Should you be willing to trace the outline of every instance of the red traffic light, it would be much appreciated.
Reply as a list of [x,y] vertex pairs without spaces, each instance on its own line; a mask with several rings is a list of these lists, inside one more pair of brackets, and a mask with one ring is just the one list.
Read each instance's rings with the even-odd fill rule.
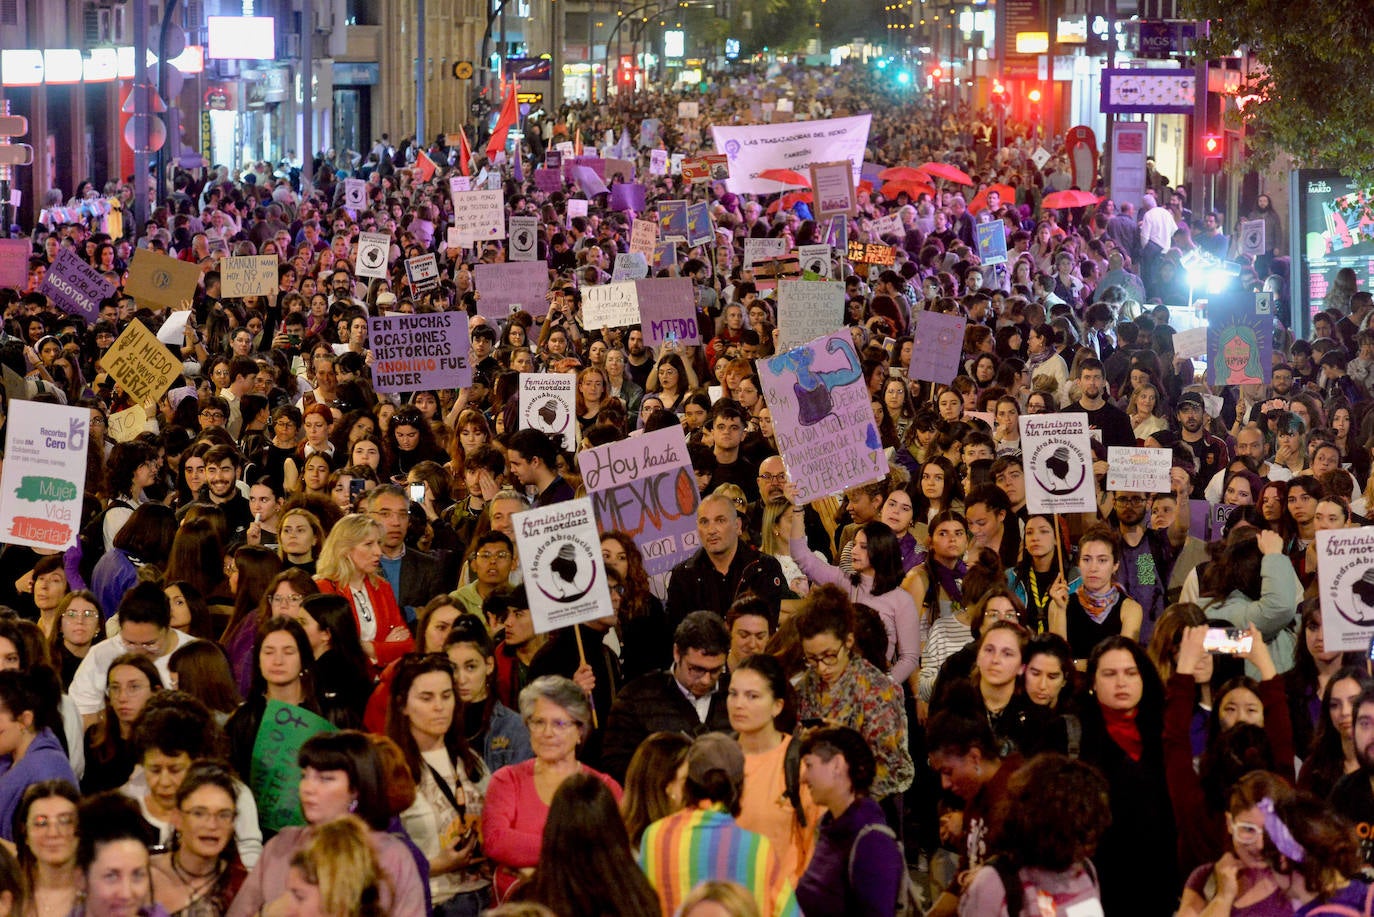
[[1220,156],[1223,151],[1223,142],[1220,135],[1212,134],[1204,135],[1203,144],[1204,153],[1209,156]]
[[942,68],[936,67],[931,68],[930,74],[933,79],[938,80],[942,78]]

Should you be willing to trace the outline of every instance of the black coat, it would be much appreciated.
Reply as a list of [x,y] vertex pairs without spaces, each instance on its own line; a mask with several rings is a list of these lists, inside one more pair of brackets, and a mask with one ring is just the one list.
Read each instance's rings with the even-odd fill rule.
[[708,732],[731,730],[726,706],[727,676],[722,676],[712,697],[706,721],[701,722],[693,705],[688,701],[671,671],[648,673],[628,684],[616,698],[606,722],[602,751],[602,770],[623,783],[629,763],[639,745],[652,733],[661,731],[681,733],[693,738]]

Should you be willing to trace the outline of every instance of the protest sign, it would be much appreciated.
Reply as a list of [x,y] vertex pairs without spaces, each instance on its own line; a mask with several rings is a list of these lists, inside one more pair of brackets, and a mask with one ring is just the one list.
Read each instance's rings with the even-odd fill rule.
[[679,101],[677,108],[677,117],[680,119],[695,119],[699,117],[699,103],[695,101]]
[[650,151],[650,174],[654,176],[663,176],[667,174],[668,170],[668,154],[666,150],[660,149],[655,149]]
[[831,332],[842,325],[845,302],[845,284],[839,281],[780,280],[778,284],[777,314],[780,337],[778,347],[785,350],[795,347]]
[[882,478],[888,473],[888,464],[877,429],[861,366],[848,331],[841,330],[760,362],[758,366],[765,397],[773,417],[778,445],[790,478],[796,486],[796,502],[804,503]]
[[851,184],[857,186],[860,179],[860,169],[868,139],[871,115],[865,114],[853,117],[774,124],[736,125],[716,125],[711,128],[716,152],[727,155],[729,163],[729,191],[738,194],[762,194],[777,193],[781,186],[776,182],[759,178],[759,173],[783,163],[805,165],[814,162],[850,161],[851,167]]
[[870,237],[875,241],[881,241],[884,236],[904,236],[905,234],[900,215],[896,214],[892,214],[872,220],[870,226]]
[[220,260],[221,292],[225,298],[235,298],[249,296],[273,296],[279,291],[278,268],[281,263],[276,255],[267,255],[231,257]]
[[[635,177],[635,163],[631,160],[616,158],[608,158],[604,159],[605,167],[605,175],[610,178],[618,178],[628,187],[633,187],[632,183]],[[634,209],[643,210],[643,205]],[[614,187],[612,200],[614,200]],[[613,206],[612,209],[620,209]]]
[[1088,431],[1086,414],[1057,414],[1021,415],[1019,419],[1028,511],[1032,513],[1097,512],[1091,441]]
[[922,311],[913,315],[913,343],[907,378],[948,384],[959,374],[966,318],[956,314]]
[[355,274],[360,277],[376,279],[387,279],[390,254],[390,235],[385,233],[365,233],[359,233],[356,260]]
[[1175,357],[1186,358],[1202,358],[1206,356],[1208,329],[1206,324],[1198,327],[1177,332],[1173,337]]
[[857,198],[852,162],[811,163],[810,171],[815,217],[819,220],[835,215],[851,215],[857,212]]
[[117,288],[94,268],[81,259],[72,249],[62,248],[54,262],[50,265],[38,290],[63,312],[83,318],[89,324],[98,320],[101,301],[115,294]]
[[578,432],[575,398],[576,376],[566,373],[521,373],[518,415],[520,429],[538,429],[552,437],[562,450],[571,452],[576,448]]
[[675,244],[670,242],[661,242],[656,245],[651,265],[654,270],[664,270],[677,264],[677,252]]
[[1108,446],[1108,464],[1107,490],[1115,492],[1156,493],[1172,493],[1170,474],[1172,455],[1171,450],[1160,448],[1143,448]]
[[633,537],[649,576],[667,573],[699,547],[695,516],[700,497],[688,454],[685,433],[677,425],[577,453],[578,467],[602,532],[621,531]]
[[344,180],[344,202],[346,208],[356,211],[364,209],[366,205],[366,180],[349,178]]
[[470,177],[465,175],[452,175],[449,179],[450,192],[451,196],[461,193],[467,192],[472,190],[472,181]]
[[649,271],[649,256],[642,252],[631,251],[624,253],[618,253],[615,258],[611,279],[612,283],[647,278]]
[[9,402],[5,458],[0,474],[0,542],[37,548],[64,550],[75,545],[81,522],[91,412],[86,408],[19,400]]
[[9,287],[23,290],[27,284],[29,259],[33,253],[33,246],[27,238],[12,239],[0,237],[0,287]]
[[431,312],[368,317],[368,343],[373,355],[371,370],[374,390],[382,393],[425,389],[450,389],[471,386],[472,370],[469,364],[470,338],[467,317],[464,312]]
[[101,365],[125,391],[133,403],[140,404],[156,401],[182,373],[181,361],[138,319],[129,323],[111,348],[101,359]]
[[501,191],[483,190],[454,194],[454,225],[459,231],[460,237],[472,243],[506,238],[504,199]]
[[250,786],[257,805],[259,822],[265,831],[277,832],[284,828],[305,823],[299,804],[300,767],[297,763],[301,747],[317,734],[337,731],[327,719],[301,707],[270,698],[266,705],[251,753]]
[[556,169],[561,170],[563,159],[563,155],[561,151],[555,150],[547,150],[544,159],[544,167],[550,169]]
[[831,249],[829,245],[822,244],[799,245],[798,250],[801,270],[805,273],[809,272],[827,278],[831,276]]
[[534,170],[534,179],[536,188],[542,192],[551,193],[562,190],[563,184],[561,169],[545,168],[541,167]]
[[744,240],[743,253],[744,264],[745,268],[752,267],[759,259],[781,256],[787,254],[787,240],[783,238],[755,238],[751,237]]
[[651,256],[658,239],[658,225],[654,220],[637,218],[633,222],[628,250],[632,253],[643,253],[647,258]]
[[1264,219],[1249,221],[1241,221],[1238,243],[1240,254],[1255,257],[1266,255],[1266,229]]
[[846,259],[857,264],[863,264],[876,265],[880,267],[891,267],[895,262],[895,249],[890,246],[874,243],[863,243],[856,240],[849,240],[846,249]]
[[1374,633],[1374,526],[1316,531],[1317,566],[1323,640],[1327,652],[1356,651],[1367,654]]
[[606,160],[600,156],[590,155],[565,157],[563,167],[565,176],[574,178],[576,174],[575,170],[580,167],[588,169],[597,180],[604,182],[606,175]]
[[116,442],[130,442],[145,430],[147,423],[147,415],[145,409],[140,405],[136,405],[110,415],[107,419],[107,435]]
[[199,265],[177,259],[146,249],[139,249],[135,253],[129,265],[124,292],[135,299],[138,305],[155,309],[160,308],[171,309],[178,308],[183,301],[193,299],[201,274]]
[[694,247],[711,243],[714,238],[715,228],[710,215],[709,204],[704,202],[690,204],[687,209],[687,244]]
[[611,187],[609,207],[612,211],[631,211],[635,213],[643,213],[646,209],[646,189],[644,185],[633,183],[617,183]]
[[514,518],[517,549],[529,601],[530,614],[535,633],[544,633],[563,627],[614,616],[592,500],[585,497],[520,512]]
[[775,289],[778,283],[787,279],[800,279],[801,273],[799,258],[795,252],[757,258],[753,266],[755,284],[759,291],[767,291]]
[[595,170],[585,165],[576,165],[571,168],[571,176],[581,191],[591,197],[604,193],[609,190],[602,177],[597,174]]
[[1207,346],[1208,380],[1212,385],[1268,384],[1272,372],[1273,322],[1273,294],[1268,292],[1251,292],[1237,287],[1209,297]]
[[193,312],[189,309],[172,312],[159,328],[156,335],[158,341],[179,349],[185,342],[185,332],[187,325],[193,317]]
[[689,278],[655,278],[635,281],[645,346],[656,347],[669,340],[674,340],[685,346],[702,343],[696,318],[695,289]]
[[658,206],[658,219],[660,231],[660,239],[664,242],[687,242],[687,212],[688,202],[684,200],[674,200],[672,201],[659,201]]
[[439,273],[437,261],[437,256],[433,253],[427,253],[406,260],[405,265],[407,280],[413,292],[417,294],[437,288],[439,283]]
[[509,261],[534,261],[536,257],[538,234],[538,218],[534,216],[510,216],[509,223],[510,234],[509,255]]
[[680,174],[682,161],[685,159],[685,154],[679,153],[672,153],[669,158],[669,168],[670,174],[675,175]]
[[515,311],[522,309],[537,318],[548,312],[547,294],[549,287],[547,261],[488,263],[478,263],[474,269],[474,283],[480,295],[477,302],[479,315],[503,322]]
[[1007,244],[1004,221],[996,220],[991,222],[979,223],[975,225],[979,257],[982,263],[989,266],[1007,263]]
[[567,202],[567,216],[569,220],[578,217],[587,217],[588,213],[588,203],[587,199],[571,198]]
[[583,287],[583,326],[590,331],[606,327],[619,327],[639,324],[641,320],[637,290],[634,282],[621,282]]

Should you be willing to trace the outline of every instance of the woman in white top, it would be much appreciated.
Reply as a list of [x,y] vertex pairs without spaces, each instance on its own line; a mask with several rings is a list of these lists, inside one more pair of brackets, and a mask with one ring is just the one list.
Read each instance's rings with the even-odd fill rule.
[[386,734],[402,749],[417,787],[416,801],[400,816],[407,833],[429,861],[431,896],[435,915],[475,914],[486,907],[490,894],[490,873],[483,868],[478,831],[490,774],[480,756],[468,748],[463,721],[458,715],[454,665],[445,655],[429,654],[403,658],[392,683]]

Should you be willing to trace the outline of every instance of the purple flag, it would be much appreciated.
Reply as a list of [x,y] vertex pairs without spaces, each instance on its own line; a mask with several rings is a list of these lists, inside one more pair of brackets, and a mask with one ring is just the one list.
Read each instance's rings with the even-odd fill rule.
[[627,210],[642,214],[646,208],[646,190],[644,185],[636,183],[620,183],[613,186],[610,190],[610,210],[615,211],[623,211]]
[[602,179],[588,166],[579,165],[572,168],[572,174],[579,188],[590,197],[609,191]]

